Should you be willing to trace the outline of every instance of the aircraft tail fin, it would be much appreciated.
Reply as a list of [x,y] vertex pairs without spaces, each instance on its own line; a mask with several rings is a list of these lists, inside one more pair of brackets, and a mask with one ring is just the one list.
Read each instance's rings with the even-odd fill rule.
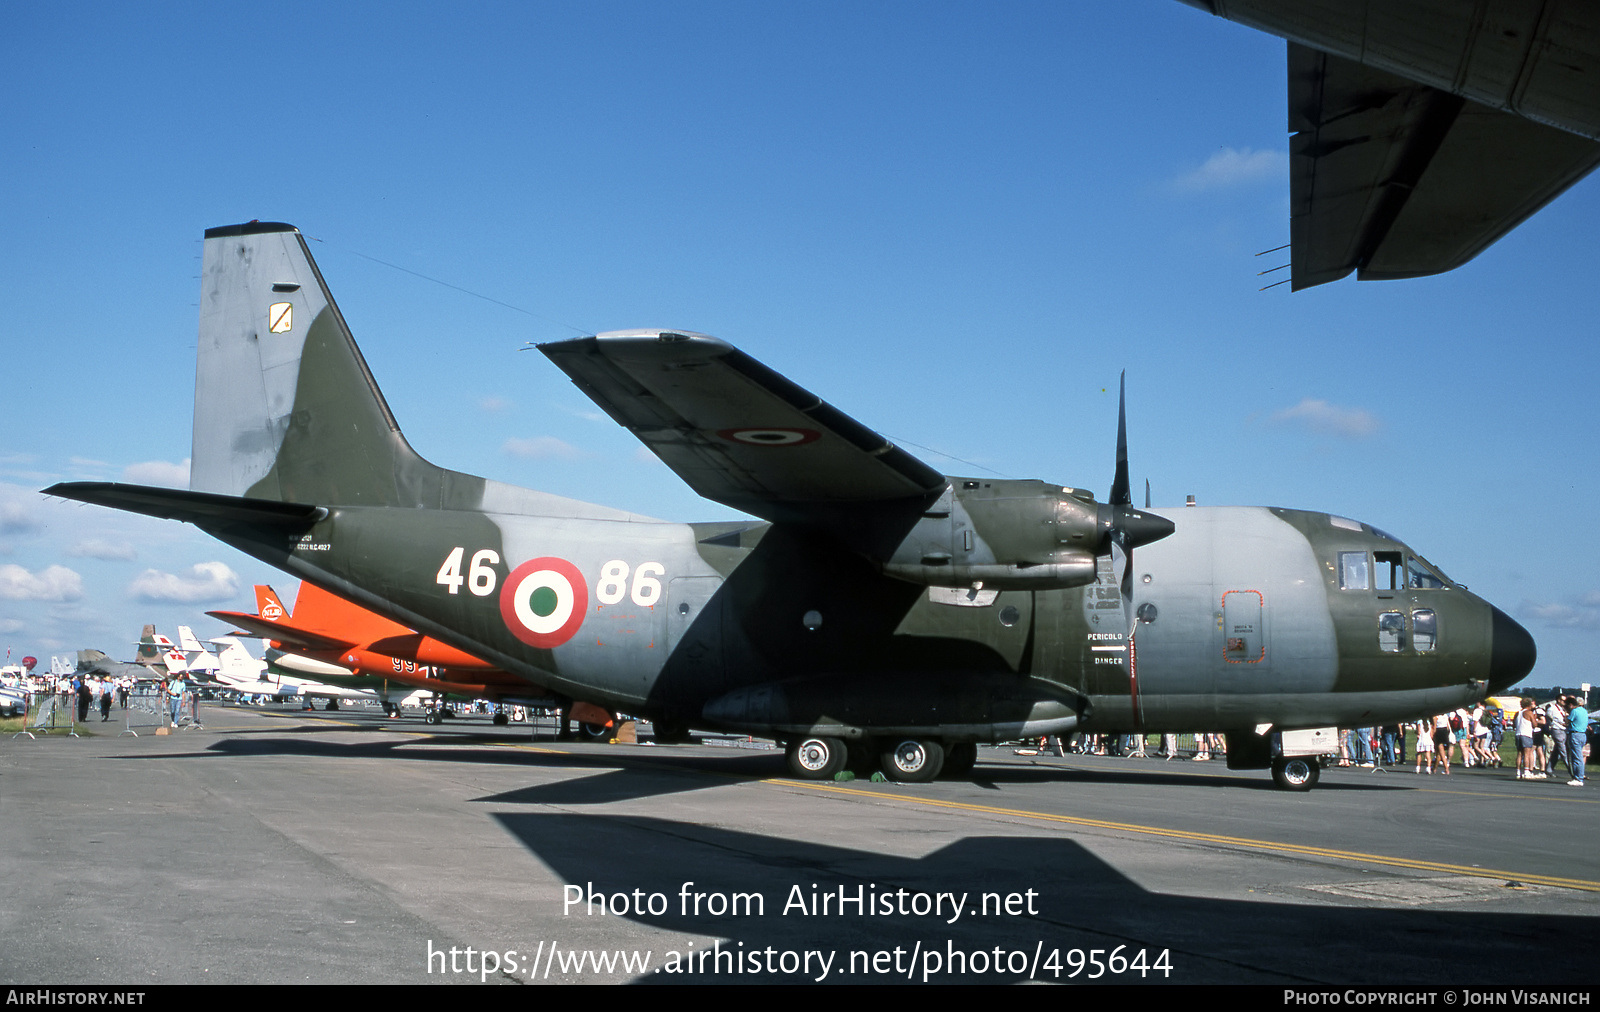
[[255,585],[254,589],[259,617],[275,622],[285,620],[291,617],[288,609],[284,606],[273,588],[268,585]]
[[246,648],[234,637],[220,637],[212,642],[221,647],[219,654],[219,673],[230,677],[259,678],[266,667],[265,663],[251,656]]
[[153,624],[145,624],[142,630],[134,662],[148,666],[152,666],[161,662],[162,646],[158,641]]
[[483,482],[436,467],[419,456],[407,443],[319,272],[302,233],[288,224],[259,221],[210,229],[205,234],[191,476],[191,490],[255,499],[326,505],[440,507],[460,479]]
[[194,634],[191,627],[178,625],[179,647],[186,653],[197,653],[205,650]]

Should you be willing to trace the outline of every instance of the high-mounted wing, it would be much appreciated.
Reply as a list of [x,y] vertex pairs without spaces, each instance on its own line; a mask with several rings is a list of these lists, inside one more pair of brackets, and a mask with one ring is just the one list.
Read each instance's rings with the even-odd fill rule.
[[1410,278],[1443,272],[1464,264],[1600,164],[1600,143],[1345,58],[1289,43],[1289,127],[1291,131],[1291,288],[1298,290],[1342,278],[1355,269],[1362,280]]
[[945,476],[866,427],[723,341],[704,335],[653,330],[616,332],[538,346],[592,400],[635,435],[700,495],[766,519],[820,526],[857,543],[862,525],[887,518],[914,517],[945,489]]

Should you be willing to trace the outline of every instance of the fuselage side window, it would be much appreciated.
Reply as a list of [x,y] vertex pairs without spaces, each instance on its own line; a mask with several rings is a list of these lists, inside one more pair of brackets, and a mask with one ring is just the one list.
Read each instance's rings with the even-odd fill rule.
[[1339,552],[1340,588],[1346,590],[1370,590],[1370,581],[1367,552],[1363,551],[1357,552]]
[[1404,647],[1405,615],[1399,612],[1383,612],[1378,615],[1378,638],[1380,649],[1385,652],[1399,652]]
[[1374,588],[1380,591],[1404,589],[1403,555],[1399,552],[1377,551],[1374,556],[1376,562]]
[[1413,644],[1416,651],[1421,652],[1433,651],[1436,647],[1437,641],[1437,619],[1435,611],[1430,609],[1418,609],[1413,612]]

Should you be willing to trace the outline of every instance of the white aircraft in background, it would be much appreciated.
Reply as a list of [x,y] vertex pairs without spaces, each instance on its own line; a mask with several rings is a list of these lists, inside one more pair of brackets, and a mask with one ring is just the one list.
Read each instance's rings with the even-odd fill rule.
[[203,684],[209,683],[239,693],[271,697],[280,702],[292,698],[326,700],[326,709],[337,709],[339,700],[380,700],[378,694],[370,690],[352,689],[281,673],[266,661],[253,657],[237,636],[225,636],[203,641],[221,649],[215,654],[208,651],[189,626],[179,626],[179,647],[187,657],[186,672]]

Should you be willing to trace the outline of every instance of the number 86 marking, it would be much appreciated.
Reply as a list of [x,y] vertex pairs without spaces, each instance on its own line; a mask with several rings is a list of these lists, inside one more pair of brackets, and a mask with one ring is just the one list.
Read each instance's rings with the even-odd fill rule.
[[[602,604],[618,604],[628,593],[628,582],[629,566],[624,560],[613,560],[603,564],[595,593],[597,601]],[[662,564],[654,562],[646,562],[640,564],[634,572],[631,593],[632,602],[641,607],[650,607],[661,598],[662,588],[660,582],[654,578],[664,575],[665,570]]]

